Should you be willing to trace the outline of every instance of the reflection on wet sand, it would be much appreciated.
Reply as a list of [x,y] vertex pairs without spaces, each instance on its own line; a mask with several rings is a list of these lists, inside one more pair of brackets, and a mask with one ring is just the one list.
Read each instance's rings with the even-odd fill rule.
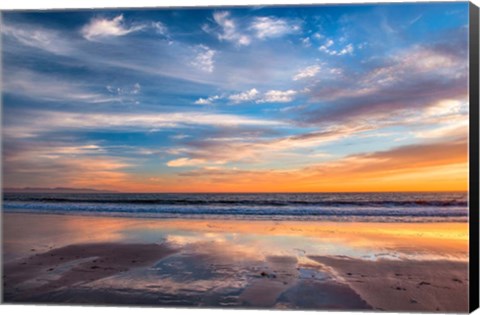
[[[360,223],[265,221],[149,220],[145,219],[17,214],[4,214],[5,300],[11,302],[20,301],[70,303],[227,306],[264,308],[345,309],[371,308],[393,310],[421,310],[466,311],[466,301],[460,297],[467,292],[468,227],[467,223]],[[455,290],[459,295],[448,299],[448,290]]]

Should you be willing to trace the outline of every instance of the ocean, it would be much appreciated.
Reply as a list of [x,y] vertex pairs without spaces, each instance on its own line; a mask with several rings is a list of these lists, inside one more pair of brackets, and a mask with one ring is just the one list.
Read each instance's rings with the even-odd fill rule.
[[34,193],[3,193],[3,211],[10,212],[36,213],[148,218],[165,218],[224,219],[263,220],[334,221],[387,222],[460,222],[468,220],[468,193],[453,193],[263,193],[259,194],[249,193],[196,194],[176,193],[116,193],[112,194]]

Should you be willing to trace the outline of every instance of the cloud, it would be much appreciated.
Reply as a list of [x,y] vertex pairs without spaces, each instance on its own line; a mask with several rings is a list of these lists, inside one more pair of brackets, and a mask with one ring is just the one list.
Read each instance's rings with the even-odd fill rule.
[[185,187],[194,187],[202,182],[202,190],[222,192],[226,191],[249,192],[254,191],[265,192],[280,191],[314,192],[323,191],[352,192],[369,191],[431,191],[466,190],[468,183],[468,167],[466,167],[468,145],[465,139],[446,142],[429,142],[397,147],[387,150],[368,153],[354,154],[341,158],[331,159],[299,168],[289,168],[273,170],[269,169],[260,169],[250,170],[226,168],[201,168],[182,172],[178,175],[185,178]]
[[465,121],[457,123],[453,123],[436,128],[431,128],[424,130],[413,132],[413,135],[418,138],[431,139],[436,139],[440,140],[441,139],[458,138],[464,136],[468,133],[468,123]]
[[[183,144],[181,148],[167,152],[173,155],[181,155],[185,158],[196,160],[203,160],[202,164],[208,165],[217,164],[225,164],[231,162],[235,162],[251,164],[274,160],[287,166],[292,160],[296,163],[301,160],[310,162],[314,159],[320,157],[317,150],[323,145],[372,130],[374,127],[367,125],[358,125],[356,126],[344,126],[332,127],[317,131],[285,136],[278,136],[278,134],[273,134],[268,130],[260,130],[252,132],[244,127],[240,128],[223,128],[216,134],[210,137],[205,135],[200,139],[194,139]],[[326,156],[322,151],[322,158]]]
[[255,17],[250,26],[251,29],[254,30],[255,36],[260,39],[272,38],[276,37],[280,37],[284,35],[300,31],[300,26],[290,21],[278,18],[272,17]]
[[[222,32],[218,33],[217,36],[219,40],[224,40],[232,42],[240,46],[248,46],[251,42],[251,38],[247,35],[243,34],[237,30],[237,26],[235,20],[230,16],[230,12],[226,11],[218,11],[213,14],[213,18],[216,23],[222,28]],[[210,32],[210,30],[206,25],[204,28],[205,31]]]
[[[179,79],[196,83],[219,84],[227,82],[221,77],[205,76],[203,71],[192,71],[191,64],[193,57],[192,52],[198,48],[186,42],[176,41],[174,46],[171,41],[159,40],[150,36],[139,36],[134,39],[137,43],[141,43],[146,50],[155,51],[155,54],[143,54],[139,59],[136,45],[124,45],[130,38],[123,41],[110,41],[111,48],[99,55],[98,50],[93,48],[91,43],[76,36],[64,27],[63,31],[48,29],[40,25],[29,23],[22,24],[3,21],[1,32],[5,33],[7,29],[27,35],[21,44],[17,44],[18,40],[10,34],[4,37],[3,51],[14,54],[20,54],[25,57],[40,62],[57,62],[50,59],[43,61],[39,59],[46,59],[40,52],[22,46],[27,46],[66,56],[70,59],[69,63],[58,63],[62,67],[74,64],[84,65],[91,69],[97,69],[101,71],[128,71],[135,75],[145,74]],[[48,40],[37,41],[30,37],[37,31],[47,36]],[[145,26],[145,30],[154,31],[153,22],[146,21],[141,23]],[[8,28],[3,25],[11,26]]]
[[8,71],[8,75],[4,76],[3,85],[3,92],[36,100],[41,100],[53,102],[77,102],[95,104],[107,103],[121,101],[121,98],[117,96],[114,97],[97,92],[92,92],[95,87],[77,82],[72,82],[61,77],[56,77],[49,74],[35,72],[27,70],[15,69]]
[[264,93],[260,92],[255,88],[251,89],[243,92],[231,94],[227,96],[222,95],[222,96],[217,95],[206,98],[201,98],[196,101],[195,100],[195,104],[206,105],[210,105],[213,101],[227,97],[226,98],[233,103],[236,104],[248,102],[265,103],[284,103],[293,101],[294,97],[300,92],[293,90],[288,90],[284,91],[278,90],[270,90]]
[[134,94],[138,94],[141,90],[141,85],[139,83],[135,83],[133,86],[132,93]]
[[[166,79],[178,79],[194,84],[207,84],[221,88],[227,88],[231,90],[242,90],[247,87],[267,82],[277,83],[283,80],[283,75],[289,75],[293,66],[289,66],[287,62],[297,63],[298,59],[292,53],[285,57],[282,53],[272,60],[271,55],[275,52],[275,47],[266,47],[253,55],[248,50],[242,48],[243,54],[237,49],[230,49],[221,45],[218,49],[207,42],[203,44],[216,52],[212,59],[213,65],[212,75],[205,75],[212,68],[206,65],[197,71],[192,71],[192,62],[199,53],[205,52],[207,58],[209,54],[196,46],[199,38],[194,39],[194,34],[185,34],[179,37],[173,42],[165,38],[159,40],[160,36],[156,36],[152,21],[144,20],[137,21],[146,28],[140,31],[126,35],[119,40],[108,40],[109,49],[100,54],[92,43],[72,32],[81,32],[76,29],[62,28],[62,32],[58,32],[58,40],[65,41],[69,49],[68,56],[72,63],[81,64],[88,67],[83,73],[89,72],[95,69],[99,71],[128,72],[135,76],[148,75],[158,79],[162,77]],[[31,49],[27,49],[19,45],[5,45],[4,49],[10,49],[21,53],[29,58],[39,58],[38,53]],[[238,30],[243,34],[248,34],[252,39],[256,39],[248,28],[251,16],[238,21]],[[212,21],[208,32],[216,37],[223,30]],[[131,28],[129,15],[125,12],[123,25],[125,29]],[[152,54],[138,55],[138,44],[146,50],[156,52]],[[25,30],[37,29],[37,24],[25,24]],[[135,45],[128,45],[130,41],[135,41]],[[107,16],[109,20],[118,15]],[[112,82],[106,82],[101,85],[105,86]],[[196,34],[204,38],[206,34]],[[62,63],[61,67],[65,67],[68,63]],[[251,75],[254,68],[256,75]],[[102,80],[97,75],[95,79]]]
[[172,160],[166,163],[167,166],[172,167],[178,167],[195,166],[205,164],[206,161],[201,159],[194,159],[184,158],[180,158],[178,159]]
[[325,43],[325,44],[319,47],[319,50],[324,51],[328,51],[329,47],[331,47],[334,43],[334,41],[330,39],[328,39]]
[[227,96],[221,96],[217,95],[206,98],[201,98],[196,101],[195,100],[195,104],[206,105],[211,104],[215,100],[221,99],[226,97],[230,101],[235,104],[243,103],[247,102],[266,103],[282,103],[291,102],[298,93],[298,91],[292,90],[280,91],[282,90],[270,90],[264,93],[261,92],[254,88],[251,89],[243,92],[231,94]]
[[[468,94],[468,64],[465,51],[467,36],[459,36],[456,40],[450,43],[443,42],[426,45],[416,45],[377,60],[373,63],[363,65],[368,71],[348,76],[341,76],[339,80],[330,80],[328,84],[320,83],[315,84],[310,87],[310,100],[313,104],[301,115],[301,120],[317,125],[319,123],[335,123],[362,119],[377,122],[397,120],[397,124],[407,117],[419,116],[419,112],[443,100],[463,100]],[[321,102],[322,106],[314,105]]]
[[176,140],[180,140],[185,139],[190,137],[189,135],[183,134],[177,134],[172,136],[169,138]]
[[468,134],[468,101],[466,97],[464,100],[443,99],[424,109],[422,112],[418,113],[417,117],[411,119],[405,122],[417,126],[413,128],[411,133],[414,137],[419,138],[443,140],[447,140],[453,138],[460,138]]
[[311,44],[310,38],[306,37],[304,38],[302,38],[301,41],[303,45],[304,46],[308,48],[309,47],[311,47],[312,43]]
[[293,78],[294,82],[295,81],[311,77],[314,77],[320,70],[320,66],[318,65],[313,65],[300,70]]
[[339,53],[338,51],[338,55],[342,55],[351,54],[349,55],[353,54],[354,50],[354,48],[352,44],[349,44],[343,48]]
[[15,161],[27,157],[29,154],[31,158],[34,158],[56,159],[62,157],[69,157],[81,155],[84,156],[96,156],[104,154],[105,152],[104,148],[94,142],[82,144],[76,144],[65,142],[56,141],[42,142],[14,142],[7,139],[6,142],[6,152],[5,159],[8,161]]
[[[232,10],[231,13],[209,11],[200,16],[218,13],[209,23],[210,35],[171,26],[180,35],[172,45],[161,39],[168,31],[162,22],[142,21],[146,31],[105,36],[125,36],[120,40],[109,41],[104,55],[98,55],[98,45],[80,37],[78,28],[73,25],[54,30],[43,28],[56,24],[35,19],[35,23],[27,16],[16,21],[32,21],[31,25],[4,30],[5,57],[4,88],[5,95],[4,138],[20,140],[63,139],[76,135],[80,137],[42,157],[52,159],[68,155],[103,156],[104,146],[84,140],[103,137],[107,144],[117,138],[106,134],[133,134],[124,141],[146,141],[143,136],[164,140],[156,143],[160,147],[144,149],[149,162],[139,170],[143,172],[149,167],[160,173],[151,175],[162,177],[167,162],[189,164],[193,167],[204,167],[227,161],[256,169],[282,167],[300,168],[325,156],[320,150],[327,150],[335,160],[342,160],[341,154],[369,149],[377,139],[376,147],[390,147],[398,134],[408,136],[402,143],[458,138],[467,131],[468,125],[464,104],[468,80],[465,48],[467,42],[457,41],[467,36],[444,36],[434,29],[425,44],[415,45],[418,38],[404,38],[399,47],[373,39],[362,53],[353,58],[347,57],[359,51],[358,44],[363,41],[354,30],[343,30],[346,40],[315,37],[316,27],[326,32],[320,20],[303,34],[287,36],[296,32],[290,19],[270,16],[256,19],[255,15],[268,11],[248,12]],[[314,50],[322,44],[326,50],[348,58],[348,67],[337,69],[339,59]],[[135,26],[126,13],[117,26],[126,31]],[[123,100],[137,97],[142,100],[141,106],[119,106]],[[67,57],[53,58],[44,51],[62,53],[71,50]],[[138,46],[155,53],[138,56]],[[304,49],[301,42],[304,37],[313,48]],[[129,150],[114,153],[121,157],[131,154]],[[252,22],[263,22],[262,28],[252,28]],[[189,134],[189,138],[173,138],[175,134]],[[367,161],[365,157],[356,156],[350,160]],[[18,65],[18,71],[11,71],[11,63]],[[348,38],[355,38],[355,46],[350,46]],[[107,16],[110,23],[119,13]],[[219,104],[230,106],[197,106]],[[269,40],[283,36],[285,40]],[[243,103],[248,106],[231,106]]]
[[249,90],[248,91],[236,94],[233,94],[228,97],[228,99],[235,103],[254,101],[258,99],[259,95],[260,94],[258,90],[254,88],[253,88]]
[[339,56],[348,55],[346,54],[352,55],[354,51],[354,47],[352,43],[345,45],[342,49],[338,50],[331,48],[335,43],[332,39],[328,39],[324,44],[319,47],[319,50],[333,56]]
[[282,107],[283,108],[278,109],[278,111],[283,112],[293,112],[297,111],[302,110],[308,107],[306,104],[302,104],[304,105],[298,105]]
[[206,24],[201,27],[205,32],[215,34],[219,40],[232,42],[239,46],[247,46],[251,44],[253,37],[262,40],[269,38],[277,38],[289,34],[299,32],[301,28],[295,21],[287,20],[274,17],[255,17],[249,21],[244,21],[242,25],[241,25],[232,17],[230,12],[226,11],[218,11],[213,13],[213,19],[217,25],[221,28],[220,32]]
[[120,95],[120,96],[127,95],[135,95],[139,94],[141,90],[141,85],[138,83],[136,83],[131,86],[123,87],[115,87],[111,85],[107,85],[106,87],[107,91],[113,94]]
[[269,90],[264,94],[263,98],[258,101],[260,103],[284,103],[293,101],[293,100],[295,96],[298,92],[294,90],[288,90],[284,91],[278,90]]
[[47,185],[69,187],[77,187],[102,188],[122,185],[131,180],[125,171],[133,165],[125,159],[106,155],[104,148],[95,143],[73,144],[69,142],[47,141],[10,141],[6,139],[4,150],[4,162],[7,166],[4,170],[4,180],[6,185],[12,187],[36,186],[43,187]]
[[425,111],[426,115],[435,117],[456,114],[458,114],[467,109],[468,105],[464,102],[458,100],[452,99],[443,99],[440,100],[432,106],[427,108]]
[[112,19],[102,18],[94,18],[87,24],[81,29],[81,33],[84,38],[90,41],[95,41],[103,38],[124,36],[125,35],[144,29],[146,26],[142,24],[137,25],[125,26],[123,14],[117,16]]
[[208,105],[212,103],[212,99],[208,98],[204,99],[206,98],[200,98],[194,102],[194,104],[201,105]]
[[416,46],[393,57],[393,64],[391,70],[400,70],[397,68],[402,67],[407,71],[411,69],[417,72],[425,73],[426,72],[437,72],[453,75],[450,70],[455,67],[461,66],[463,60],[461,60],[461,52],[460,47],[458,52],[449,51],[450,47],[445,47],[443,44],[431,47],[425,46]]
[[[55,54],[62,55],[66,55],[72,52],[71,44],[63,37],[65,36],[57,31],[46,29],[37,25],[33,25],[11,24],[3,22],[1,26],[1,32],[7,37],[14,39],[23,45],[36,48]],[[8,47],[5,42],[3,49]]]
[[[344,169],[344,173],[351,171],[364,173],[383,174],[393,174],[408,170],[444,165],[463,163],[467,162],[468,145],[466,141],[466,134],[459,139],[448,142],[428,142],[397,147],[389,150],[352,155],[347,157],[342,161],[345,166],[350,163],[352,164]],[[469,171],[465,168],[465,172]]]
[[151,26],[152,26],[153,30],[154,29],[156,33],[163,35],[167,35],[168,31],[168,28],[162,22],[158,21],[156,22],[152,22]]
[[[320,163],[311,160],[309,165],[297,168],[285,163],[286,168],[281,170],[261,169],[247,170],[217,166],[233,160],[243,160],[250,163],[258,160],[259,155],[265,154],[269,159],[280,161],[274,151],[286,144],[285,141],[259,144],[236,144],[229,141],[218,144],[218,151],[209,146],[201,147],[203,156],[197,152],[191,156],[170,160],[166,165],[170,167],[191,167],[196,169],[179,173],[177,177],[183,177],[180,182],[169,179],[162,182],[166,190],[181,182],[176,188],[180,191],[188,191],[193,187],[200,187],[204,190],[213,191],[346,191],[390,190],[405,191],[413,189],[449,190],[462,189],[467,183],[467,159],[468,145],[464,136],[459,139],[447,142],[429,142],[397,147],[388,150],[366,153],[354,154],[341,158],[330,159]],[[42,186],[54,176],[56,185],[109,188],[132,189],[139,185],[126,171],[136,165],[126,160],[105,156],[102,146],[94,144],[86,144],[74,146],[63,143],[24,143],[7,141],[4,147],[5,183],[9,186],[23,186],[25,182],[33,186]],[[312,134],[290,138],[292,142],[310,141],[316,137],[332,137],[326,132],[324,135]],[[325,158],[325,154],[320,153],[319,158]],[[288,185],[283,179],[289,178]],[[182,150],[181,155],[189,152]],[[213,168],[207,165],[218,165]],[[96,181],[95,176],[101,179]]]
[[37,137],[40,134],[54,131],[109,130],[144,131],[157,131],[163,128],[170,128],[200,125],[216,127],[227,126],[282,126],[284,123],[278,121],[252,118],[245,116],[222,114],[212,114],[201,112],[184,112],[162,113],[151,112],[145,113],[137,113],[133,114],[112,112],[98,113],[71,113],[58,111],[36,110],[32,110],[14,114],[9,114],[9,119],[4,122],[4,134],[11,138]]
[[204,45],[197,45],[196,50],[197,54],[191,63],[194,66],[203,71],[212,73],[214,69],[214,58],[216,54],[216,51]]
[[194,104],[201,105],[208,105],[212,104],[215,100],[217,100],[221,98],[221,96],[217,95],[212,96],[207,98],[200,98],[194,102]]

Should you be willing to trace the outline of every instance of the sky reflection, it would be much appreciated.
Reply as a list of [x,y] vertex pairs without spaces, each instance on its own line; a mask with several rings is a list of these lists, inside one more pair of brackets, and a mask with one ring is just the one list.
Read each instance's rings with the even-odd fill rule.
[[4,214],[5,238],[5,259],[14,258],[31,254],[31,250],[40,251],[69,244],[101,242],[150,243],[167,243],[172,246],[196,252],[210,249],[226,255],[262,259],[270,255],[285,255],[294,256],[300,259],[307,255],[344,255],[354,258],[375,259],[380,257],[418,259],[449,259],[466,261],[468,257],[468,225],[464,223],[417,223],[305,222],[259,221],[255,222],[236,220],[155,220],[120,218],[107,218],[43,215]]

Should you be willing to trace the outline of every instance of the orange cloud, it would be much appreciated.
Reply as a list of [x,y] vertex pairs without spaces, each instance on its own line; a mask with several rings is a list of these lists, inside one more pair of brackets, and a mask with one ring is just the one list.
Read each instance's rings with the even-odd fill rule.
[[466,191],[468,187],[468,178],[467,141],[462,138],[448,142],[434,142],[398,147],[387,151],[359,154],[295,169],[236,169],[218,163],[214,166],[202,165],[203,160],[182,159],[174,160],[175,166],[188,165],[195,168],[189,171],[157,175],[132,173],[132,168],[142,161],[136,161],[104,156],[102,148],[95,145],[76,147],[59,147],[54,150],[48,150],[43,147],[8,155],[5,157],[14,168],[4,170],[8,185],[15,187],[17,182],[28,181],[34,186],[70,187],[104,189],[131,192],[350,192],[387,191]]
[[336,191],[343,192],[356,191],[360,192],[375,191],[465,191],[468,187],[468,168],[467,153],[468,145],[464,139],[450,142],[421,144],[398,147],[387,151],[381,151],[373,153],[352,155],[337,161],[331,161],[299,169],[283,170],[245,170],[217,167],[206,167],[167,176],[143,178],[136,178],[124,188],[130,191],[201,192],[331,192]]

